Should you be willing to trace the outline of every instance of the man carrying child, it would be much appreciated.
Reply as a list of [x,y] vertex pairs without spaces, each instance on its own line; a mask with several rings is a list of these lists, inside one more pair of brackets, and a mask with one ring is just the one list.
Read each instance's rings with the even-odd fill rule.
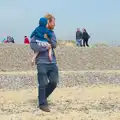
[[[52,37],[50,37],[50,40],[48,35],[48,41],[49,45],[44,47],[40,45],[36,42],[36,39],[34,35],[31,38],[31,40],[30,45],[32,50],[36,53],[38,53],[38,54],[35,59],[35,60],[37,67],[37,71],[38,87],[38,103],[39,103],[38,107],[42,110],[46,112],[50,112],[47,99],[55,89],[57,86],[59,76],[58,75],[58,69],[56,61],[56,58],[54,50],[56,47],[56,45],[57,43],[55,34],[53,30],[55,26],[55,17],[50,14],[48,14],[43,17],[47,19],[48,19],[48,24],[47,26]],[[52,49],[51,55],[52,59],[50,61],[49,50]]]

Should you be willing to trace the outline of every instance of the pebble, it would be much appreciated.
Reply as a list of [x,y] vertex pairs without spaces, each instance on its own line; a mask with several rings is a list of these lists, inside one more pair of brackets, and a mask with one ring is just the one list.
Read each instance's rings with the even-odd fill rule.
[[[85,86],[97,84],[103,84],[107,83],[112,84],[119,84],[120,82],[120,73],[112,73],[90,72],[86,72],[84,73],[81,71],[86,70],[86,71],[91,70],[119,70],[120,68],[120,47],[108,47],[108,46],[92,48],[84,48],[72,46],[67,46],[59,45],[55,50],[57,58],[58,65],[60,73],[59,87],[70,87],[77,86],[79,85],[80,87]],[[27,71],[36,70],[35,66],[31,67],[29,63],[28,65],[28,60],[30,60],[33,53],[30,48],[29,45],[7,44],[0,44],[0,71],[5,72],[11,71],[9,72],[15,71],[19,72],[20,71]],[[0,78],[0,89],[16,89],[27,88],[35,86],[37,86],[37,78],[35,74],[27,75],[2,75],[1,73]],[[68,71],[74,71],[70,73]],[[76,71],[78,72],[73,72]]]
[[[60,76],[59,81],[58,87],[69,87],[80,86],[78,87],[89,86],[103,84],[113,84],[120,85],[120,73],[106,73],[96,72],[98,73],[90,72],[84,72],[86,73],[77,72],[73,74],[72,73],[70,74],[66,72],[60,72],[59,75]],[[7,90],[5,89],[12,90],[16,90],[26,88],[26,89],[29,88],[37,87],[37,80],[35,76],[29,75],[16,75],[12,76],[8,75],[0,75],[0,89],[5,90],[3,89]]]
[[[57,59],[58,67],[59,65],[59,70],[65,71],[74,70],[72,71],[89,70],[119,70],[120,68],[120,47],[106,47],[108,46],[92,48],[87,48],[72,46],[61,46],[59,44],[55,51]],[[33,53],[29,45],[9,44],[0,44],[0,71],[5,72],[10,71],[22,71],[35,70],[36,68],[36,66],[32,67],[30,64],[30,61],[32,57]]]

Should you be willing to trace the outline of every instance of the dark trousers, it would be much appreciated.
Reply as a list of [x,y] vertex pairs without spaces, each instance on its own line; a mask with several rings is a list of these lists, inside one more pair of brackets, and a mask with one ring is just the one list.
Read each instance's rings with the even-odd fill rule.
[[88,39],[83,39],[83,45],[84,47],[87,46],[89,47],[88,43]]
[[43,105],[47,105],[47,99],[49,96],[54,90],[57,86],[58,80],[59,82],[58,77],[58,68],[56,64],[38,64],[37,66],[38,74],[37,72],[38,82],[38,98],[39,106]]

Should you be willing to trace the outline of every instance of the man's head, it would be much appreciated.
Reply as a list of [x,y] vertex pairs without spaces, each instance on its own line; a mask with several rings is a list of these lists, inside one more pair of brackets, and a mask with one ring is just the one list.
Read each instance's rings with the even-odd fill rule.
[[80,28],[77,28],[77,31],[80,31]]
[[44,17],[48,19],[48,29],[49,29],[53,30],[55,26],[55,17],[54,16],[50,14],[46,14]]
[[81,30],[84,32],[86,32],[86,29],[84,28]]

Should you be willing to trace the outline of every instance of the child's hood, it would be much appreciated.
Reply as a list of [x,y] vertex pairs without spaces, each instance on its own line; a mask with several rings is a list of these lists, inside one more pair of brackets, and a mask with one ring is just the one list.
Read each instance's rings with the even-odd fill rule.
[[47,18],[40,18],[39,23],[40,26],[45,27],[46,27],[48,20]]

